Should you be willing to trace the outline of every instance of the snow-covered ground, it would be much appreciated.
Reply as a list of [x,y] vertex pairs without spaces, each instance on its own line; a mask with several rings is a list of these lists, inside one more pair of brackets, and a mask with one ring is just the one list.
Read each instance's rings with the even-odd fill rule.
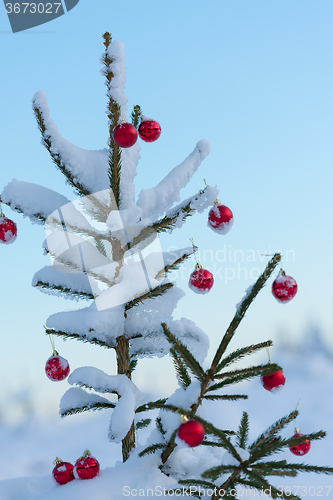
[[[158,455],[152,455],[142,459],[133,456],[124,466],[121,462],[121,446],[107,442],[107,434],[110,411],[101,411],[83,415],[72,416],[65,419],[47,420],[31,415],[14,426],[3,424],[0,428],[1,449],[0,456],[0,500],[67,500],[71,499],[90,500],[94,499],[105,500],[136,496],[163,496],[163,489],[177,486],[175,480],[162,474],[157,467]],[[240,402],[208,402],[205,407],[206,417],[222,428],[236,429],[243,409],[250,414],[250,440],[254,438],[274,421],[294,410],[300,398],[297,425],[303,433],[321,430],[327,431],[326,439],[312,443],[311,449],[306,457],[296,457],[287,451],[279,454],[278,458],[318,465],[333,466],[333,358],[315,334],[306,338],[297,346],[282,344],[272,354],[272,360],[283,366],[287,384],[279,394],[272,394],[264,390],[258,380],[242,384],[237,392],[249,394],[249,400]],[[53,461],[56,457],[73,463],[87,447],[101,464],[101,473],[97,478],[87,481],[76,480],[63,486],[55,485],[51,476]],[[298,495],[302,498],[318,497],[333,498],[333,475],[303,474],[296,478],[278,479],[272,482],[295,493],[298,485]],[[199,447],[195,450],[187,449],[188,458],[193,464],[205,458]],[[151,430],[145,428],[138,436],[138,443],[142,445]],[[290,425],[284,432],[285,436],[293,434],[294,426]],[[259,492],[258,498],[269,497]],[[245,490],[239,497],[246,497]]]

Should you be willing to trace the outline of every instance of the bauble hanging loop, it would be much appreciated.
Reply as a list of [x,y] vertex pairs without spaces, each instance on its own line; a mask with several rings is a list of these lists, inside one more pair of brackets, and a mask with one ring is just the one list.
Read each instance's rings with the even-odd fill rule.
[[52,471],[52,474],[56,482],[61,485],[65,484],[75,479],[73,471],[74,467],[71,463],[67,462],[63,462],[62,460],[57,457],[54,462],[55,466]]
[[161,134],[161,128],[159,123],[154,120],[151,119],[143,116],[141,119],[141,122],[138,129],[139,136],[143,141],[148,142],[153,142],[157,140],[160,136]]
[[221,204],[220,200],[215,200],[214,205],[210,210],[208,216],[208,220],[207,225],[214,231],[219,234],[224,235],[228,233],[231,229],[234,221],[232,211],[226,206]]
[[114,128],[113,133],[113,139],[115,143],[119,146],[123,148],[127,148],[131,147],[136,143],[138,135],[136,128],[130,123],[123,121]]
[[74,476],[84,480],[89,479],[96,477],[99,473],[100,469],[100,465],[97,459],[92,456],[89,450],[85,450],[82,457],[81,457],[76,461],[74,469]]
[[297,293],[298,287],[296,281],[290,276],[286,275],[284,271],[281,269],[278,276],[274,281],[272,285],[272,293],[278,302],[282,303],[286,303],[293,299]]

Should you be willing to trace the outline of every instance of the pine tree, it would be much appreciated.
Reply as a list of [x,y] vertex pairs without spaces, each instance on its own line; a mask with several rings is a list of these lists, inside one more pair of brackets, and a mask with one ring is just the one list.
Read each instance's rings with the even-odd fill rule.
[[[179,192],[188,182],[211,149],[207,141],[199,141],[191,154],[154,188],[142,190],[135,202],[134,178],[139,157],[139,144],[127,149],[119,147],[113,138],[113,130],[126,118],[127,110],[124,92],[125,70],[122,44],[105,32],[103,36],[105,49],[102,59],[107,90],[108,147],[98,151],[84,151],[63,139],[50,116],[45,94],[39,90],[33,98],[33,108],[43,142],[54,163],[79,198],[74,203],[52,190],[37,185],[13,180],[3,191],[0,199],[13,209],[46,226],[49,234],[44,248],[54,262],[36,273],[32,284],[45,292],[91,301],[88,307],[74,311],[57,313],[48,318],[45,329],[46,334],[90,343],[116,351],[117,375],[109,375],[96,368],[79,367],[70,375],[69,383],[76,386],[66,392],[61,401],[61,415],[65,416],[91,410],[112,409],[109,431],[109,440],[122,443],[123,460],[127,461],[132,449],[142,457],[154,453],[159,454],[161,472],[174,476],[173,456],[177,448],[177,433],[181,417],[200,422],[205,430],[204,448],[225,450],[223,463],[203,471],[201,476],[178,478],[179,484],[213,491],[211,498],[235,498],[231,491],[238,485],[256,489],[271,488],[273,498],[300,498],[296,495],[282,494],[267,481],[270,476],[296,476],[298,472],[333,473],[332,468],[276,460],[271,456],[280,450],[325,437],[323,431],[284,440],[278,433],[297,417],[296,410],[274,423],[249,445],[249,417],[244,411],[237,430],[220,429],[199,415],[204,400],[231,401],[248,398],[243,394],[227,394],[222,391],[234,384],[281,370],[280,366],[270,363],[239,369],[230,365],[273,344],[269,341],[250,345],[229,352],[228,348],[246,312],[281,260],[281,254],[274,254],[258,280],[246,291],[207,371],[202,365],[208,346],[206,334],[188,319],[173,320],[172,314],[183,293],[168,278],[168,274],[179,266],[196,251],[194,246],[170,253],[161,251],[157,235],[183,226],[188,217],[212,205],[218,194],[218,189],[207,186],[179,204]],[[180,388],[168,399],[142,403],[142,394],[130,378],[141,357],[168,355],[172,357]],[[155,422],[156,427],[143,450],[135,449],[135,431],[150,425],[149,411],[160,410]],[[142,114],[140,106],[135,106],[132,112],[132,124],[138,128]],[[118,402],[109,400],[108,394],[117,394]],[[136,420],[143,413],[145,418]]]

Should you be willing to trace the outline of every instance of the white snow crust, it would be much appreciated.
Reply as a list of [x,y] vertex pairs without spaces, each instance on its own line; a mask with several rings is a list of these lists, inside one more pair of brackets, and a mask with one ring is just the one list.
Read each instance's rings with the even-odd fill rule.
[[[225,450],[222,448],[213,448],[209,449],[205,446],[199,446],[192,448],[183,441],[176,437],[177,448],[173,452],[168,461],[168,473],[170,473],[177,479],[184,479],[196,477],[201,477],[201,474],[206,470],[210,468],[215,467],[221,464],[221,459]],[[221,484],[221,478],[220,476],[218,484]]]
[[[121,117],[126,120],[128,99],[125,95],[126,69],[125,63],[124,44],[115,38],[110,44],[106,52],[108,56],[112,61],[110,68],[114,76],[111,81],[110,90],[107,91],[107,95],[111,96],[121,107]],[[101,71],[104,76],[106,73],[106,69],[104,66]],[[103,64],[104,53],[102,55],[101,61]]]
[[142,217],[160,216],[172,206],[176,202],[180,201],[179,192],[181,188],[185,187],[193,175],[200,165],[202,161],[210,152],[210,146],[209,142],[205,140],[201,140],[197,144],[192,153],[180,164],[172,169],[166,177],[154,188],[141,190],[139,195],[137,204],[142,210]]
[[82,272],[85,270],[97,279],[113,282],[114,277],[118,263],[113,261],[101,254],[93,244],[79,236],[59,228],[52,231],[47,237],[47,241],[44,242],[44,247],[54,259],[56,264],[65,264],[69,267]]
[[41,89],[33,96],[33,107],[37,107],[42,114],[46,128],[45,133],[50,139],[52,143],[51,152],[60,155],[67,169],[73,177],[75,182],[80,184],[92,193],[109,188],[109,181],[107,173],[108,169],[108,149],[96,150],[85,150],[74,145],[62,137],[55,123],[50,117],[50,111],[47,102],[47,96]]
[[[169,353],[170,345],[166,339],[160,322],[156,319],[151,321],[145,328],[143,324],[140,333],[142,337],[131,339],[130,354],[136,358],[157,356],[161,357]],[[182,317],[181,319],[172,321],[168,326],[172,334],[176,336],[192,353],[199,361],[203,361],[206,356],[209,346],[209,340],[205,333],[190,320]],[[133,332],[138,331],[133,324]],[[126,324],[127,333],[129,331]],[[140,321],[136,324],[141,325]]]
[[[74,292],[98,295],[101,291],[98,286],[96,280],[93,279],[84,274],[74,273],[68,273],[68,267],[64,266],[63,272],[59,272],[59,270],[55,270],[53,266],[46,266],[37,272],[36,272],[32,280],[32,286],[36,287],[38,282],[47,283],[53,286],[70,290]],[[73,300],[76,297],[70,293],[63,293],[62,295],[60,291],[40,287],[41,291],[48,294],[59,294],[66,298]]]
[[97,309],[101,310],[129,302],[137,296],[140,296],[161,284],[162,279],[155,279],[154,277],[163,267],[162,255],[158,253],[150,253],[145,259],[138,261],[131,257],[129,257],[121,268],[116,279],[116,284],[101,294],[95,301]]
[[[118,443],[125,437],[131,426],[134,418],[136,408],[142,399],[143,395],[131,380],[125,375],[108,375],[101,370],[93,367],[81,367],[73,371],[68,380],[71,385],[87,386],[92,388],[98,392],[105,393],[112,393],[116,392],[120,397],[115,407],[112,412],[109,429],[109,439]],[[66,399],[67,404],[70,404],[70,394]],[[90,402],[88,397],[88,403]]]
[[110,403],[110,400],[107,399],[93,393],[89,393],[83,389],[78,387],[68,389],[62,397],[60,401],[59,412],[63,413],[73,408],[83,408],[87,405],[89,407],[95,403]]
[[193,291],[195,293],[203,295],[207,294],[210,290],[211,289],[207,288],[202,289],[198,288],[189,280],[188,285],[191,291]]
[[1,197],[3,203],[10,205],[13,210],[21,211],[32,220],[30,221],[41,224],[45,223],[34,216],[40,214],[45,220],[54,211],[60,207],[69,203],[69,200],[64,196],[52,190],[36,184],[27,182],[19,181],[14,179],[4,187]]
[[219,226],[218,227],[214,227],[212,223],[209,220],[207,223],[208,227],[218,234],[223,235],[225,235],[229,233],[229,232],[232,228],[234,222],[234,218],[232,218],[227,222],[223,223]]
[[191,209],[196,210],[198,213],[202,213],[205,209],[213,204],[219,192],[216,187],[208,186],[203,192],[199,192],[195,195],[183,201],[179,204],[173,207],[167,211],[165,215],[169,217],[173,217],[175,213],[179,212],[179,215],[177,219],[175,224],[177,228],[181,228],[183,225],[186,218],[180,209],[185,205],[189,204]]
[[46,230],[50,231],[54,228],[59,227],[63,222],[67,231],[82,232],[88,234],[96,234],[96,231],[88,221],[86,217],[76,208],[74,202],[69,202],[50,214],[46,221]]
[[236,308],[237,312],[239,312],[243,302],[244,302],[251,292],[253,287],[253,284],[252,284],[245,290],[245,294],[242,298],[240,302],[236,304]]
[[46,326],[51,329],[63,331],[79,334],[83,339],[98,339],[110,346],[114,346],[116,341],[116,337],[124,334],[124,308],[120,306],[104,310],[97,310],[94,302],[91,306],[75,311],[69,311],[56,313],[50,316],[46,322]]
[[285,384],[281,384],[277,386],[272,388],[269,392],[273,393],[274,394],[278,394],[283,389],[284,385]]

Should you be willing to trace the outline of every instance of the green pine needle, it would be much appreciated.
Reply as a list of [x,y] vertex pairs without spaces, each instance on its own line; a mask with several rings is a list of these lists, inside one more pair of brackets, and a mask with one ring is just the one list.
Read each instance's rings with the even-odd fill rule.
[[173,283],[171,283],[167,282],[154,288],[148,292],[146,292],[143,294],[133,299],[125,304],[125,311],[127,311],[133,307],[141,303],[143,303],[144,300],[157,298],[158,297],[162,295],[168,290],[174,286]]
[[173,358],[173,362],[176,372],[177,377],[179,381],[183,388],[184,389],[186,389],[191,383],[191,378],[187,371],[186,366],[184,362],[180,356],[178,356],[174,348],[170,348],[170,352]]
[[166,266],[156,274],[155,279],[158,279],[169,272],[175,270],[179,268],[181,263],[182,263],[187,259],[193,255],[194,251],[189,252],[191,253],[186,253],[181,256],[183,257],[177,258],[173,263]]
[[80,291],[76,291],[72,289],[63,287],[59,285],[50,284],[50,283],[42,281],[38,281],[35,286],[36,287],[52,290],[56,292],[60,292],[65,295],[75,296],[79,298],[85,299],[89,299],[93,300],[96,298],[93,294],[85,292]]
[[228,395],[230,394],[224,395],[220,395],[214,394],[212,395],[207,395],[203,396],[203,399],[212,400],[226,400],[235,401],[241,399],[248,399],[248,396],[246,395]]
[[206,470],[202,473],[202,477],[209,477],[215,480],[221,475],[224,474],[231,474],[238,470],[238,466],[234,465],[219,465]]
[[216,369],[216,373],[220,372],[224,368],[234,362],[243,359],[245,356],[250,355],[264,348],[267,348],[273,345],[273,342],[269,340],[269,341],[264,342],[240,348],[234,351],[227,356],[217,365]]
[[243,299],[238,307],[234,317],[229,326],[217,350],[211,366],[211,368],[215,370],[235,333],[237,328],[244,317],[247,310],[255,298],[263,287],[270,276],[281,259],[281,254],[276,253],[268,263],[263,273],[259,277],[252,287],[248,294]]
[[133,359],[130,361],[130,365],[129,369],[130,375],[133,373],[136,368],[138,363],[138,359]]
[[248,439],[249,431],[249,420],[247,412],[243,412],[242,418],[236,436],[236,444],[241,448],[245,450]]
[[191,207],[193,201],[197,201],[201,198],[205,191],[205,190],[200,190],[197,194],[192,197],[191,201],[189,201],[179,208],[177,207],[170,215],[162,217],[162,218],[147,226],[135,237],[128,243],[124,246],[123,250],[126,251],[134,247],[139,243],[150,237],[152,234],[164,232],[169,231],[175,229],[180,218],[183,222],[187,217],[191,216],[197,210]]
[[163,443],[156,443],[146,448],[142,451],[139,453],[139,457],[141,457],[145,455],[156,453],[156,452],[165,448],[167,444]]
[[138,430],[142,429],[146,427],[151,423],[151,419],[149,418],[145,419],[143,419],[139,421],[136,422],[135,426],[136,430]]
[[224,387],[256,377],[261,376],[259,375],[267,374],[282,370],[281,366],[271,363],[265,365],[261,365],[244,369],[237,370],[222,374],[220,374],[215,378],[223,378],[224,376],[229,378],[225,378],[220,382],[209,386],[208,391],[212,391],[220,389]]
[[160,433],[164,436],[166,433],[166,432],[163,427],[162,422],[160,417],[157,417],[155,421],[156,422],[156,426]]
[[276,436],[279,431],[281,430],[293,420],[297,417],[298,413],[297,411],[292,411],[289,415],[279,419],[275,422],[258,437],[249,447],[252,455],[256,449],[260,449],[265,443],[269,441]]
[[96,403],[87,404],[80,407],[74,407],[60,413],[60,417],[65,417],[71,415],[78,414],[87,411],[93,410],[93,411],[97,410],[114,408],[115,406],[116,405],[110,402],[109,404],[105,403],[101,403],[95,402]]
[[139,105],[135,105],[131,114],[132,122],[132,123],[136,129],[138,128],[142,115],[142,111],[140,106]]
[[200,364],[195,358],[185,345],[180,342],[170,331],[165,323],[162,323],[162,327],[166,337],[173,347],[173,348],[182,359],[187,366],[192,372],[195,376],[197,378],[201,381],[204,379],[205,373]]
[[160,399],[153,402],[149,402],[139,406],[139,407],[136,408],[135,413],[138,413],[146,411],[153,410],[157,408],[163,408],[163,406],[167,400],[167,398],[162,398],[164,399]]
[[65,337],[67,339],[73,339],[78,340],[84,343],[88,343],[100,346],[109,349],[113,348],[114,350],[116,347],[116,345],[112,343],[108,344],[106,342],[99,339],[95,337],[90,338],[84,337],[80,334],[73,333],[71,332],[67,332],[59,330],[55,330],[46,328],[45,333],[49,335],[53,335],[61,337]]
[[208,489],[212,489],[216,488],[216,485],[214,483],[207,481],[195,479],[191,479],[181,480],[182,479],[178,480],[178,483],[185,486],[196,486],[205,487]]

